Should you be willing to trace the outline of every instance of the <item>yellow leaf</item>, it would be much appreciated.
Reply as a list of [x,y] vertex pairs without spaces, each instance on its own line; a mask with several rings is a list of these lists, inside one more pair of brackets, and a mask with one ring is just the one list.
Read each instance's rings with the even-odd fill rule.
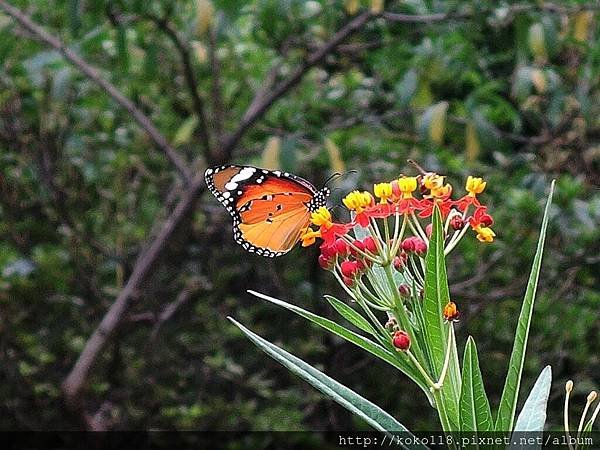
[[530,75],[532,83],[539,94],[541,94],[545,92],[547,86],[546,79],[545,75],[542,70],[535,68],[530,71]]
[[429,136],[431,141],[439,145],[443,143],[444,133],[445,133],[446,117],[447,110],[449,105],[448,102],[443,101],[431,107],[431,120],[429,126]]
[[344,5],[346,10],[347,14],[352,15],[356,14],[359,8],[360,4],[360,0],[346,0]]
[[480,153],[480,144],[476,129],[473,123],[469,122],[466,126],[465,135],[465,139],[466,143],[465,148],[465,156],[468,161],[475,161],[478,157]]
[[545,34],[543,26],[541,23],[534,23],[529,29],[529,34],[528,39],[529,47],[532,53],[536,59],[543,60],[545,61],[547,58],[547,53],[545,39]]
[[196,8],[197,18],[196,29],[198,36],[204,35],[208,30],[210,26],[213,19],[214,13],[214,6],[210,0],[196,0]]
[[581,11],[575,15],[574,21],[574,25],[573,38],[578,42],[583,43],[588,39],[589,29],[593,19],[594,15],[592,11]]
[[271,136],[268,140],[262,154],[262,158],[261,167],[273,170],[281,168],[280,160],[281,142],[281,138],[275,136]]
[[384,7],[384,1],[382,0],[371,0],[371,5],[370,7],[371,13],[375,14],[379,14],[383,11]]
[[339,173],[343,173],[346,171],[345,164],[341,155],[341,152],[338,146],[329,138],[325,138],[325,146],[329,156],[331,169],[335,172]]
[[193,41],[191,45],[194,53],[198,62],[202,64],[203,64],[207,61],[208,57],[208,53],[206,47],[202,43],[197,41]]

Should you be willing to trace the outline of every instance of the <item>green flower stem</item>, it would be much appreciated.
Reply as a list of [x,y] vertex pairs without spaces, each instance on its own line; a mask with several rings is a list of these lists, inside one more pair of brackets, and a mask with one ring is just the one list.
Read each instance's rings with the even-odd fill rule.
[[421,374],[426,382],[429,386],[432,391],[436,389],[437,389],[436,384],[422,366],[412,353],[410,350],[406,350],[405,352],[408,357]]
[[399,223],[399,214],[395,214],[395,220],[396,218],[395,227],[393,242],[393,246],[390,252],[390,258],[393,259],[397,255],[400,248],[402,238],[404,236],[408,219],[407,215],[405,213],[403,216],[402,226],[399,232],[397,232]]
[[444,256],[447,256],[456,246],[464,236],[470,227],[466,224],[465,225],[458,235],[454,234],[446,246],[444,252]]
[[387,218],[383,218],[384,230],[384,234],[385,238],[384,247],[386,251],[385,258],[389,261],[391,261],[391,253],[389,252],[390,248],[390,230]]
[[416,265],[413,256],[409,257],[410,264],[412,268],[414,273],[414,277],[413,278],[421,288],[422,287],[424,286],[424,280],[417,265]]
[[365,252],[356,247],[353,242],[355,242],[347,235],[343,235],[342,238],[348,245],[360,255],[365,258],[369,260],[375,264],[380,264],[383,262],[378,258],[376,258],[367,252]]
[[375,242],[377,248],[378,254],[382,257],[383,261],[379,261],[379,264],[383,266],[389,263],[385,254],[383,246],[383,239],[380,232],[375,219],[371,219],[368,228]]
[[365,302],[363,298],[358,294],[356,298],[357,303],[361,306],[381,334],[382,340],[384,340],[385,344],[389,344],[389,333],[373,313],[369,307]]
[[384,301],[379,299],[371,292],[366,284],[360,278],[358,281],[359,288],[360,287],[365,295],[369,298],[371,302],[375,303],[375,304],[379,303],[384,306],[382,306],[375,308],[384,311],[388,311],[394,306]]
[[453,325],[451,322],[449,329],[447,342],[448,342],[444,363],[438,382],[436,383],[437,389],[441,389],[443,385],[447,372],[449,365],[452,346],[455,345],[454,340]]
[[412,344],[418,357],[421,361],[425,361],[424,353],[420,347],[416,338],[415,332],[411,324],[401,297],[393,277],[393,269],[390,265],[384,266],[384,269],[391,289],[392,289],[395,302],[395,306],[393,309],[394,314],[402,327],[409,335]]
[[421,226],[421,225],[414,213],[411,213],[411,217],[413,220],[414,226],[410,228],[412,228],[413,232],[423,239],[427,244],[429,241],[426,234]]

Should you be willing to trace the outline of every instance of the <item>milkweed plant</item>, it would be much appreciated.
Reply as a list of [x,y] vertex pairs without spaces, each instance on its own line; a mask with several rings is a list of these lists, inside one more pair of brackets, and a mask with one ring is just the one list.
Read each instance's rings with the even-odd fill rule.
[[[445,260],[467,234],[473,234],[478,241],[488,244],[494,241],[493,218],[479,198],[487,184],[481,178],[469,176],[465,184],[466,194],[453,200],[454,189],[443,176],[433,173],[424,173],[416,177],[402,176],[388,183],[374,184],[373,192],[353,191],[343,199],[343,204],[350,212],[351,221],[336,223],[328,209],[322,207],[311,214],[311,225],[302,232],[302,246],[308,246],[320,242],[319,265],[337,279],[347,295],[345,301],[326,295],[327,300],[342,318],[354,326],[355,330],[294,305],[258,292],[248,291],[253,295],[285,308],[368,352],[402,372],[407,379],[417,384],[437,413],[443,433],[467,433],[474,435],[495,432],[509,436],[515,432],[543,432],[551,383],[551,369],[548,365],[541,373],[517,417],[516,412],[549,212],[554,186],[553,181],[544,212],[538,244],[516,328],[513,346],[500,403],[494,414],[485,390],[474,337],[468,336],[461,361],[458,353],[454,327],[460,316],[458,302],[450,296]],[[254,333],[235,320],[230,318],[250,340],[266,353],[379,431],[411,433],[390,414],[300,359]],[[590,394],[577,429],[569,429],[569,396],[573,383],[569,381],[566,386],[565,411],[565,436],[575,441],[574,448],[591,429],[600,409],[600,402],[594,406],[596,392]],[[427,448],[416,440],[406,448]]]

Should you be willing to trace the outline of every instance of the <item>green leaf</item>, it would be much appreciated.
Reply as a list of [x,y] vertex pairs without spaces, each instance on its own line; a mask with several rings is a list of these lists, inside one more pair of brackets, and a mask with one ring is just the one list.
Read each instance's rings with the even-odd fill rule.
[[[350,389],[326,375],[302,360],[257,335],[230,317],[228,318],[258,347],[278,362],[344,407],[364,420],[374,428],[380,431],[408,432],[410,431],[390,415],[377,406]],[[411,446],[404,446],[404,448],[421,449],[426,449],[425,446],[415,444]]]
[[198,120],[196,116],[192,115],[185,120],[176,132],[173,141],[173,146],[178,146],[189,143],[196,128],[198,124]]
[[460,432],[489,432],[493,430],[493,421],[489,402],[486,394],[478,360],[478,356],[475,342],[470,335],[466,344],[463,362],[462,385],[460,401],[461,421]]
[[248,289],[249,293],[260,298],[285,308],[307,319],[332,333],[365,350],[395,367],[401,371],[421,387],[425,393],[429,395],[429,392],[425,382],[421,379],[421,375],[417,371],[407,360],[401,358],[401,354],[387,349],[365,337],[345,328],[333,321],[317,315],[301,308],[286,302]]
[[[451,325],[444,322],[443,313],[443,308],[449,301],[449,293],[445,262],[444,251],[443,225],[439,209],[435,206],[433,216],[433,227],[426,259],[425,288],[424,310],[425,326],[431,363],[436,379],[441,373],[448,345],[448,333]],[[452,429],[457,429],[460,422],[459,403],[461,387],[461,379],[456,344],[451,351],[450,365],[447,376],[442,388],[441,393]]]
[[329,295],[325,295],[325,297],[330,304],[334,307],[339,314],[347,320],[358,328],[372,335],[376,335],[377,333],[369,322],[361,315],[352,308],[343,302]]
[[552,372],[550,366],[546,366],[541,372],[526,401],[517,420],[511,441],[513,442],[509,450],[523,449],[534,450],[542,448],[542,444],[532,444],[528,440],[527,444],[517,445],[521,437],[518,433],[527,433],[526,438],[537,437],[528,433],[535,432],[542,436],[543,431],[546,420],[546,412],[552,379]]
[[495,431],[511,431],[513,427],[526,349],[530,326],[541,265],[550,206],[552,201],[555,183],[553,180],[546,205],[536,252],[517,326],[515,338],[510,360],[495,427]]

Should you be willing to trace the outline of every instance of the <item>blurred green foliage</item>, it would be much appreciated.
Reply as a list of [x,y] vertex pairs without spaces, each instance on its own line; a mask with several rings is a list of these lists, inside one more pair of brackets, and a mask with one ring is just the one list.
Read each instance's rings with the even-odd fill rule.
[[[513,2],[412,0],[386,3],[385,11],[406,14],[450,13],[440,21],[396,22],[385,16],[374,18],[305,76],[299,86],[276,101],[264,118],[251,128],[233,154],[235,163],[274,164],[320,184],[335,169],[357,170],[342,177],[333,201],[350,189],[415,171],[406,164],[407,157],[446,175],[459,187],[470,173],[488,180],[485,197],[496,220],[497,241],[484,247],[471,236],[449,260],[451,294],[463,312],[458,340],[475,335],[492,405],[497,405],[550,179],[558,179],[525,373],[526,391],[543,365],[552,364],[556,382],[550,399],[549,422],[554,428],[561,422],[562,382],[574,378],[576,403],[600,384],[600,279],[600,34],[598,13],[566,0],[550,8],[533,1]],[[182,191],[172,167],[125,111],[56,52],[45,48],[0,12],[0,399],[0,429],[79,428],[79,418],[65,413],[60,386],[89,337],[131,273],[135,258]],[[323,293],[344,297],[327,274],[317,267],[315,249],[298,249],[276,261],[247,254],[231,240],[230,219],[209,194],[204,196],[136,297],[127,317],[96,367],[85,395],[84,409],[114,429],[147,428],[223,430],[339,430],[365,427],[251,346],[225,318],[231,314],[258,333],[287,348],[392,413],[411,429],[428,430],[437,422],[420,391],[396,373],[337,339],[310,328],[303,320],[251,298],[244,290],[253,288],[323,314],[332,314]],[[277,0],[235,1],[16,1],[11,2],[59,37],[146,112],[188,162],[198,158],[193,170],[204,170],[198,121],[179,55],[168,35],[147,16],[165,18],[189,47],[199,92],[208,107],[210,132],[219,130],[218,107],[212,100],[217,58],[225,133],[233,131],[266,77],[281,80],[370,2]],[[188,301],[156,331],[156,317],[183,289],[191,292]]]

